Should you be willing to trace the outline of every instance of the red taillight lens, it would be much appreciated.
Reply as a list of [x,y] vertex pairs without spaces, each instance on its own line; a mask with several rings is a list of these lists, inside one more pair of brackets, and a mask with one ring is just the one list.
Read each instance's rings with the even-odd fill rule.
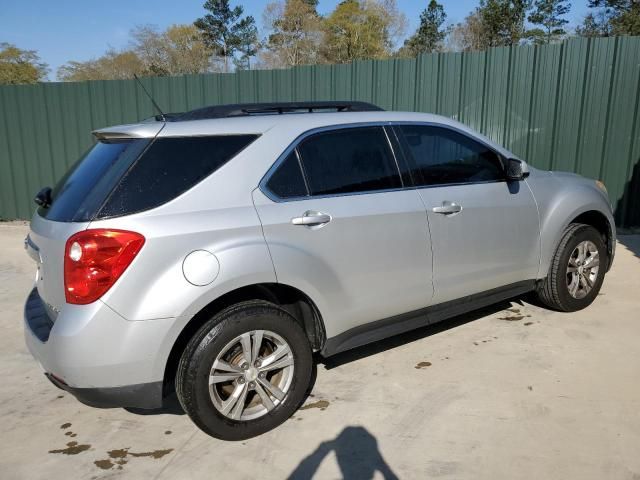
[[72,304],[88,304],[94,302],[107,292],[131,263],[144,244],[145,238],[140,234],[128,231],[103,229],[90,229],[73,235],[66,241],[64,264],[64,281],[66,302]]

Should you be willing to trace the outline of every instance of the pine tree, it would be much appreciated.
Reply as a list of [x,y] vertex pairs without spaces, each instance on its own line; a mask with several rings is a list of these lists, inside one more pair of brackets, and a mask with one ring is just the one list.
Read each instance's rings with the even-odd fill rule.
[[240,30],[249,31],[251,25],[255,26],[255,20],[250,16],[242,19],[243,9],[240,5],[232,9],[229,4],[229,0],[207,0],[203,6],[209,13],[195,21],[194,25],[202,32],[205,42],[215,55],[221,56],[224,61],[224,68],[225,72],[229,72],[228,63],[229,58],[233,58],[236,51],[240,49],[243,40],[241,36]]
[[447,34],[447,29],[443,27],[446,17],[444,7],[435,0],[430,0],[428,7],[420,14],[420,24],[416,32],[410,38],[405,41],[402,52],[414,56],[423,53],[428,53],[440,50],[443,41]]
[[251,58],[257,54],[259,49],[258,32],[253,16],[248,16],[238,22],[233,32],[237,35],[238,41],[238,45],[237,49],[240,54],[240,58],[235,60],[236,68],[242,70],[247,69],[247,70],[251,69]]
[[481,22],[482,28],[483,41],[485,47],[502,46],[506,46],[519,43],[524,36],[525,32],[524,25],[526,17],[526,13],[530,6],[530,0],[480,0],[480,5],[477,10]]
[[593,9],[597,9],[595,17],[592,13],[586,17],[583,27],[588,27],[592,20],[596,19],[596,24],[601,32],[609,32],[613,35],[640,35],[640,1],[636,0],[589,0],[589,7]]
[[567,0],[535,0],[533,7],[534,10],[529,14],[528,19],[533,25],[539,25],[539,27],[532,29],[527,32],[527,36],[533,40],[536,44],[547,44],[562,37],[567,33],[563,27],[569,22],[564,16],[570,11],[571,5]]

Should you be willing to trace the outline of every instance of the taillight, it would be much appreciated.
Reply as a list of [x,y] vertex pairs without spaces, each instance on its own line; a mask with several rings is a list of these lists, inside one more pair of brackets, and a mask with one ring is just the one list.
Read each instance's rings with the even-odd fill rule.
[[107,292],[127,268],[144,245],[145,239],[141,234],[129,231],[104,229],[90,229],[75,234],[68,239],[65,246],[64,273],[65,296],[68,304],[88,304],[94,302]]

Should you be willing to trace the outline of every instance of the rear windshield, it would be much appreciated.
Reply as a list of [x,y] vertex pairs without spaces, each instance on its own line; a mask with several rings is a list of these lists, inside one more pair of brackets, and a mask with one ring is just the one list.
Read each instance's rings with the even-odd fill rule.
[[171,200],[192,187],[214,172],[257,138],[257,135],[230,135],[226,136],[159,138],[153,141],[146,139],[130,139],[114,141],[100,141],[81,158],[60,181],[53,190],[51,207],[38,209],[39,215],[52,221],[75,222],[89,221],[93,219],[125,215],[156,207]]

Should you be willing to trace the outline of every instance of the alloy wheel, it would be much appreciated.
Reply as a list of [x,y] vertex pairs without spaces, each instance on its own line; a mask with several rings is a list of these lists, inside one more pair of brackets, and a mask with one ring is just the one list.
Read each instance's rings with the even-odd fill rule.
[[599,273],[599,253],[595,244],[588,239],[579,243],[572,252],[569,258],[566,275],[567,287],[570,295],[574,298],[581,299],[588,295],[595,284]]
[[294,372],[294,358],[290,346],[281,336],[269,330],[255,330],[241,334],[228,343],[216,357],[209,375],[209,392],[213,404],[218,411],[230,419],[238,421],[248,421],[264,416],[282,402],[290,389]]

